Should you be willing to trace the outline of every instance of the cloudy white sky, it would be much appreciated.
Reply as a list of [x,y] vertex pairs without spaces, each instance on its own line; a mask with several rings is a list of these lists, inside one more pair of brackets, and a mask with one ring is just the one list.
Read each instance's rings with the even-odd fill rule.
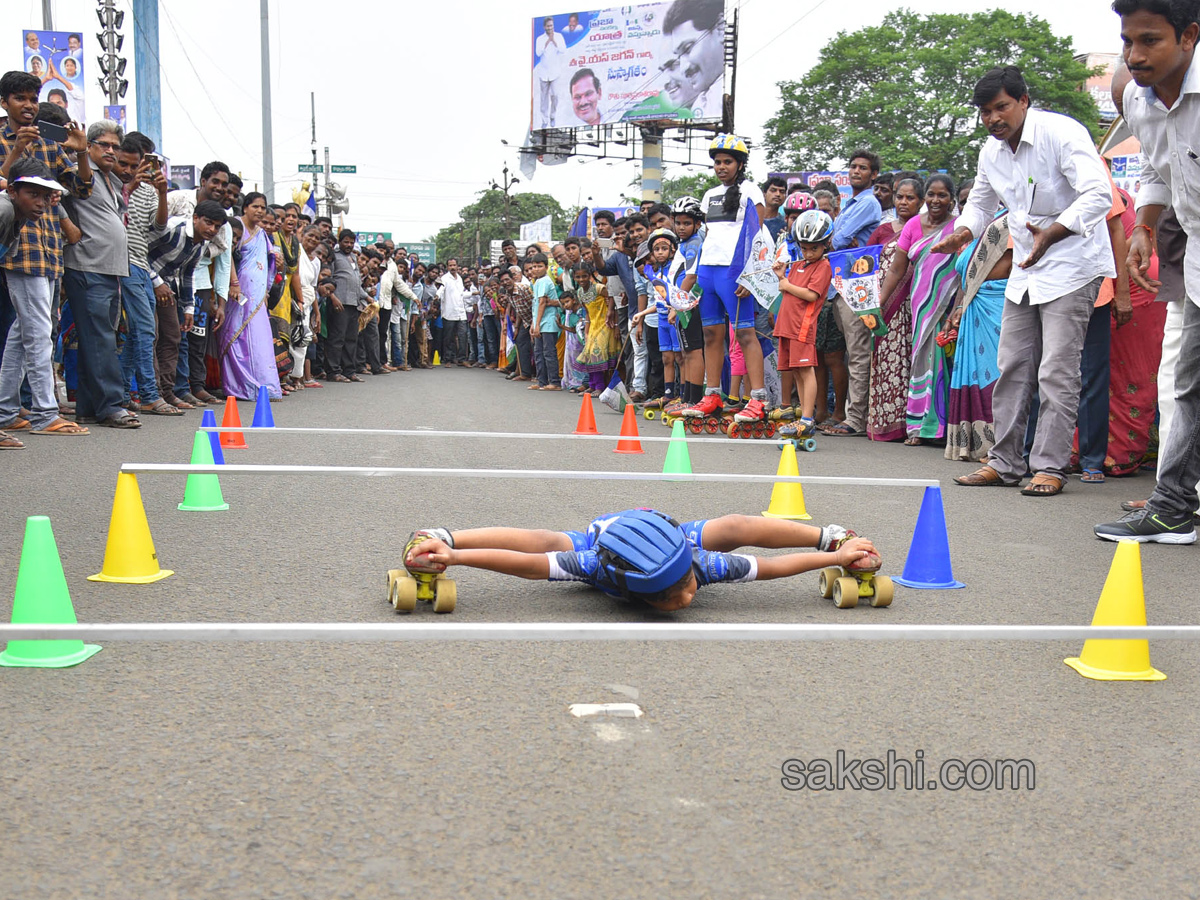
[[[535,16],[573,11],[565,0],[458,0],[382,2],[357,0],[270,0],[275,196],[287,197],[302,179],[295,166],[311,161],[309,94],[316,91],[318,143],[331,148],[332,162],[358,165],[358,175],[343,177],[352,203],[347,224],[358,229],[392,231],[397,240],[421,240],[457,218],[456,212],[501,175],[502,167],[518,168],[514,147],[523,139],[530,112],[530,20]],[[258,0],[162,0],[160,7],[164,150],[173,163],[200,164],[222,158],[251,185],[263,179]],[[737,108],[737,130],[755,140],[778,103],[777,81],[798,78],[816,62],[819,49],[838,32],[878,23],[894,5],[886,0],[728,0],[742,9]],[[551,193],[565,206],[581,202],[616,203],[638,169],[634,163],[576,162],[544,169],[517,189]],[[1041,15],[1058,34],[1072,37],[1077,52],[1116,52],[1117,20],[1103,0],[1020,1],[1002,3],[1008,11]],[[51,0],[55,30],[84,33],[88,109],[98,113],[105,101],[98,86],[96,0]],[[41,26],[41,0],[4,0],[4,33],[0,35],[0,66],[20,68],[22,29]],[[125,17],[129,121],[136,126],[132,16],[128,0],[116,0]],[[909,5],[923,13],[985,10],[999,5],[978,0],[920,0]]]

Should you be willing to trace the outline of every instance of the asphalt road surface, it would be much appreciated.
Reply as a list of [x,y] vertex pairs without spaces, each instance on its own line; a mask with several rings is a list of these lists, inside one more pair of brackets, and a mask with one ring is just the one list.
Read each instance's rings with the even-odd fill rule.
[[[1150,648],[1165,683],[1095,683],[1062,665],[1080,646],[1045,643],[113,643],[83,665],[68,670],[0,669],[1,896],[50,898],[695,897],[1195,897],[1198,767],[1195,750],[1200,647],[1163,641]],[[50,515],[81,622],[432,622],[428,605],[406,618],[385,603],[384,578],[414,527],[498,524],[579,529],[598,513],[651,504],[686,519],[766,509],[769,485],[261,476],[223,476],[227,513],[181,513],[182,475],[143,475],[139,480],[159,557],[177,575],[149,587],[88,583],[102,562],[116,473],[121,462],[188,462],[198,413],[176,420],[150,418],[136,434],[96,429],[87,439],[29,437],[27,450],[2,454],[6,502],[0,516],[0,592],[12,596],[25,516]],[[1153,485],[1147,476],[1088,487],[1075,480],[1058,499],[1023,498],[1017,491],[957,488],[949,480],[968,466],[943,460],[940,450],[825,437],[816,453],[799,455],[802,474],[942,478],[955,573],[966,590],[898,590],[891,609],[838,610],[818,596],[815,573],[784,581],[706,588],[676,622],[1088,624],[1115,550],[1089,531]],[[272,407],[277,425],[570,432],[579,404],[573,395],[530,393],[490,372],[457,369],[399,374],[306,392]],[[256,437],[231,462],[661,471],[666,444],[645,444],[645,456],[618,456],[602,443],[276,434]],[[1027,759],[1037,768],[1033,790],[905,789],[902,767],[894,790],[785,790],[785,760],[885,759],[890,749],[935,781],[944,761]],[[662,620],[581,587],[530,582],[459,569],[457,622]],[[804,496],[816,522],[839,522],[875,539],[890,574],[900,574],[921,499],[919,488],[808,486]],[[1142,553],[1149,622],[1194,625],[1196,548],[1147,546]],[[696,472],[773,473],[779,458],[773,441],[691,446]],[[641,718],[572,717],[571,703],[637,703]],[[600,430],[616,435],[620,417],[599,407]]]

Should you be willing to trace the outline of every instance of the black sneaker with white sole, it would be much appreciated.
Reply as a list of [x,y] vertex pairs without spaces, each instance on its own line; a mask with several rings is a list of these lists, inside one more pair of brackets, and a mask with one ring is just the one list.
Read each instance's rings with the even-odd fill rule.
[[1173,544],[1191,544],[1196,542],[1194,520],[1191,515],[1176,516],[1155,513],[1148,508],[1134,511],[1114,522],[1097,525],[1094,530],[1097,537],[1110,541],[1131,540],[1139,542],[1151,542]]

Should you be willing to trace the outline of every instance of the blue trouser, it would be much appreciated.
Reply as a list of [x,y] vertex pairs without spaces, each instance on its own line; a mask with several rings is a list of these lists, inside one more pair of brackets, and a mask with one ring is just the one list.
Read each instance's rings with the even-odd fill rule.
[[483,357],[481,361],[489,365],[498,365],[499,359],[499,324],[496,315],[486,315],[481,317],[482,327],[481,325]]
[[391,357],[390,364],[394,366],[399,367],[407,365],[408,336],[410,324],[408,318],[399,318],[395,309],[389,322],[389,327],[391,338]]
[[159,399],[158,385],[154,370],[154,351],[156,324],[155,299],[149,272],[131,264],[129,277],[121,279],[123,306],[126,312],[127,334],[120,358],[123,380],[124,398],[129,401],[132,382],[135,377],[141,403],[152,403]]
[[93,416],[101,420],[121,414],[124,394],[122,374],[116,350],[116,333],[120,310],[120,280],[117,276],[78,271],[68,268],[65,273],[64,283],[78,338],[79,382],[76,398],[77,416]]
[[182,306],[178,306],[178,317],[180,324],[180,339],[174,389],[176,396],[181,396],[186,393],[190,393],[189,372],[189,333],[183,330],[185,315]]
[[538,385],[559,384],[557,345],[560,332],[540,332],[534,340],[534,349],[537,371]]

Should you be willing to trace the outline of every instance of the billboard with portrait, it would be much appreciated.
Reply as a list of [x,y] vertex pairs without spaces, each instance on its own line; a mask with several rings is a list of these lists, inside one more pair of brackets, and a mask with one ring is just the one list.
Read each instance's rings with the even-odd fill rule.
[[85,78],[82,39],[82,33],[26,29],[21,32],[24,71],[37,77],[41,82],[40,100],[58,105],[64,108],[72,120],[85,124],[84,88]]
[[608,125],[623,122],[709,122],[721,120],[725,87],[725,0],[673,0],[662,2],[537,17],[532,24],[532,130]]

